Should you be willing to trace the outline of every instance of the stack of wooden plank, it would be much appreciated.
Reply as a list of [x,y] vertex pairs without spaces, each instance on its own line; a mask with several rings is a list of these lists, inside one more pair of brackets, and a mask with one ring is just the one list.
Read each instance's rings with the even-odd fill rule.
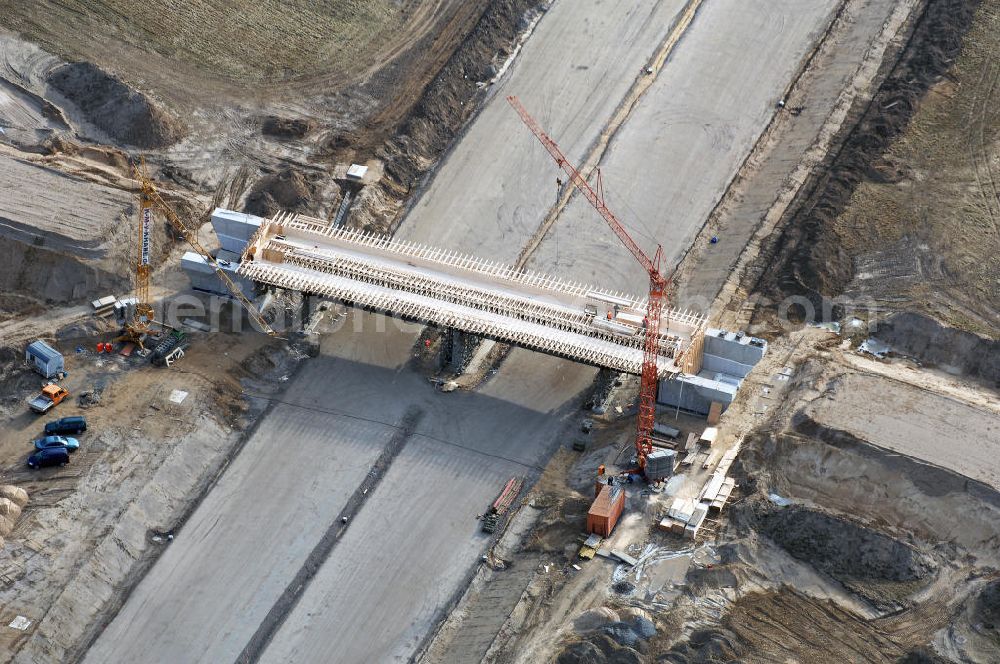
[[727,477],[724,481],[716,497],[710,504],[710,511],[715,512],[720,512],[723,508],[731,496],[736,486],[735,479]]
[[95,300],[91,303],[94,310],[94,314],[101,317],[109,315],[113,313],[117,300],[115,296],[111,295]]
[[668,510],[667,517],[662,520],[659,525],[660,529],[671,533],[683,535],[686,527],[694,515],[697,505],[696,501],[692,499],[680,498],[675,498],[671,506]]
[[700,498],[700,502],[708,506],[712,512],[719,512],[728,500],[736,486],[735,479],[728,477],[720,471],[716,471],[703,489]]

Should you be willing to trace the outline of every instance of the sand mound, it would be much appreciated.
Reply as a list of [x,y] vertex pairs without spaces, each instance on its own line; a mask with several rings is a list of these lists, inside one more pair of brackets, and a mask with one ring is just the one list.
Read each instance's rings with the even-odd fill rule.
[[591,637],[587,640],[568,644],[557,657],[555,661],[559,664],[641,664],[642,660],[637,651],[629,647],[621,647],[611,638],[604,634],[599,634]]
[[620,620],[624,622],[632,622],[637,619],[643,619],[652,622],[652,617],[648,612],[641,608],[637,607],[625,607],[619,610]]
[[169,146],[181,138],[185,132],[184,125],[153,104],[149,98],[105,72],[92,63],[80,62],[63,65],[55,70],[48,76],[48,82],[68,100],[77,106],[81,116],[117,142],[140,148],[157,148]]
[[[0,485],[0,497],[8,499],[17,505],[17,506],[22,508],[27,505],[29,497],[26,491],[19,487],[11,485]],[[4,359],[0,354],[0,362]]]
[[607,661],[604,653],[595,645],[586,641],[568,645],[558,656],[556,660],[557,664],[602,664]]
[[314,186],[300,172],[290,169],[285,169],[280,172],[264,176],[255,184],[247,198],[244,211],[251,214],[268,217],[281,210],[305,212],[314,196]]
[[0,516],[0,537],[7,537],[12,532],[14,524],[13,525],[13,520],[5,516]]
[[28,494],[24,489],[11,485],[0,485],[0,549],[4,547],[5,539],[12,531],[16,521],[20,516],[23,508],[28,503]]
[[719,664],[738,661],[745,651],[735,635],[723,629],[704,629],[693,632],[687,640],[683,640],[673,645],[669,651],[660,657],[658,661],[679,664]]
[[294,139],[304,137],[314,126],[312,122],[306,119],[288,118],[272,115],[268,115],[261,118],[261,133],[266,136],[284,139]]
[[899,660],[898,664],[944,664],[948,661],[929,650],[925,648],[922,648],[908,653]]
[[21,507],[8,498],[0,498],[0,515],[4,516],[14,522],[21,514]]
[[567,644],[555,660],[561,664],[640,664],[641,660],[635,648],[645,648],[644,641],[654,635],[656,631],[648,613],[641,609],[627,607],[618,612],[607,607],[601,607],[584,611],[572,622],[577,633],[586,635],[583,639]]
[[974,611],[976,620],[980,622],[984,628],[1000,634],[1000,580],[995,580],[984,587],[977,597],[975,602]]

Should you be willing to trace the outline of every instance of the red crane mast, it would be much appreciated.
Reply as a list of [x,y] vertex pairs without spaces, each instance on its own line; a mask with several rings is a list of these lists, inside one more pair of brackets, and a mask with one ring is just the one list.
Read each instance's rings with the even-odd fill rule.
[[569,181],[590,203],[604,219],[616,235],[649,275],[649,294],[644,324],[645,328],[644,347],[635,447],[640,470],[644,470],[647,455],[653,450],[652,435],[655,418],[655,408],[659,377],[657,362],[659,354],[659,326],[664,304],[667,281],[660,272],[660,263],[662,259],[662,247],[658,245],[654,258],[649,258],[631,237],[618,219],[606,205],[599,169],[596,191],[587,181],[579,171],[570,163],[554,140],[546,134],[539,124],[527,111],[516,96],[508,96],[507,100],[519,115],[525,124],[539,140],[559,166],[569,177]]

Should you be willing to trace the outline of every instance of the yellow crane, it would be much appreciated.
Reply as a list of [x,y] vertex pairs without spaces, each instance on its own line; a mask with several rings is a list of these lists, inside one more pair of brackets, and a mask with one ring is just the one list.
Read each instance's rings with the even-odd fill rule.
[[196,253],[203,257],[212,268],[230,293],[242,306],[262,331],[271,336],[278,336],[251,301],[224,271],[213,256],[198,241],[197,230],[188,228],[157,190],[145,167],[145,163],[142,159],[139,165],[133,164],[134,175],[140,185],[137,252],[135,258],[135,293],[136,303],[132,319],[126,322],[125,331],[120,340],[131,341],[142,347],[141,340],[155,322],[153,308],[150,302],[149,291],[150,276],[152,271],[151,260],[151,250],[152,214],[154,209],[160,212]]
[[[145,195],[145,186],[139,196],[139,211],[137,221],[137,233],[138,241],[135,246],[135,253],[132,258],[135,266],[134,289],[135,304],[131,319],[126,321],[124,332],[117,340],[135,342],[141,349],[143,339],[155,322],[154,313],[149,294],[149,288],[151,272],[152,214],[153,203],[151,198]],[[141,172],[138,166],[132,165],[141,183],[145,177],[145,164],[143,160]]]

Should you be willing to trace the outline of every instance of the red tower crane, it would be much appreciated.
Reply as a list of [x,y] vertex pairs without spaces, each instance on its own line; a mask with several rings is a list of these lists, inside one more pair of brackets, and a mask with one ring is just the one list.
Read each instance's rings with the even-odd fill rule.
[[668,282],[660,271],[662,247],[658,245],[654,256],[651,260],[631,237],[618,219],[606,205],[599,169],[596,190],[592,188],[585,178],[568,160],[553,139],[548,136],[515,96],[508,96],[507,100],[564,172],[569,176],[569,180],[601,215],[616,235],[649,275],[649,294],[644,324],[645,328],[644,349],[635,446],[639,468],[644,471],[647,456],[653,449],[652,440],[659,375],[657,364],[659,345],[659,326]]

